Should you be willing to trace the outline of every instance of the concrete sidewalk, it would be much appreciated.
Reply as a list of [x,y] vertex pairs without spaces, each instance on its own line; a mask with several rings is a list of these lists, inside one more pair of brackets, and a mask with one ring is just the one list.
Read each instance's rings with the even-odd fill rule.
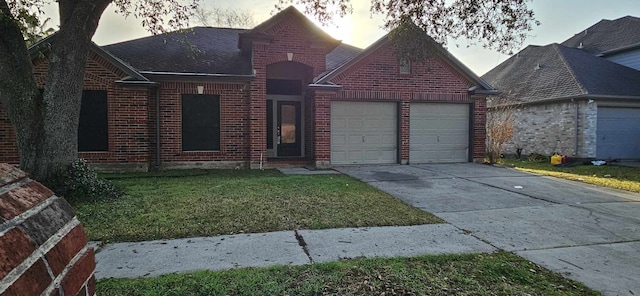
[[96,278],[122,278],[151,277],[169,273],[175,273],[199,270],[220,270],[244,267],[266,267],[276,265],[301,265],[319,262],[337,261],[344,258],[413,256],[427,254],[464,253],[493,252],[495,248],[449,224],[432,224],[425,225],[398,227],[347,228],[337,229],[286,231],[266,233],[233,235],[128,243],[120,243],[108,244],[98,248],[96,256],[97,265],[95,273]]

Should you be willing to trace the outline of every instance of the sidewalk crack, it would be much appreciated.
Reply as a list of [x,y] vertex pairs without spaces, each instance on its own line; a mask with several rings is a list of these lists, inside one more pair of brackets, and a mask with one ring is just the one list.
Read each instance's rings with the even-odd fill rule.
[[304,252],[308,258],[310,263],[313,264],[314,262],[314,261],[310,254],[306,243],[304,240],[303,236],[296,230],[294,230],[295,237],[298,242],[299,246],[301,246]]

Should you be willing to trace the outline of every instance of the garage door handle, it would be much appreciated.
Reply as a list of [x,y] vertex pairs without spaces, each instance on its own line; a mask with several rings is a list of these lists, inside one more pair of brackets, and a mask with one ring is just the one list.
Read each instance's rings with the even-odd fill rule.
[[365,136],[362,136],[362,142],[365,143]]
[[439,140],[439,136],[437,136],[437,142],[441,141]]

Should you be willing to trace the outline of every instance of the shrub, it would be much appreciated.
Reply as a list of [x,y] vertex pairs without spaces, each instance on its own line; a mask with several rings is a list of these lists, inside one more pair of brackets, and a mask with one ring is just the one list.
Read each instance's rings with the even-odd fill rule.
[[116,199],[121,197],[124,191],[108,180],[99,177],[96,171],[90,167],[84,159],[78,159],[59,175],[51,179],[45,184],[59,196],[63,197],[70,202],[91,202]]

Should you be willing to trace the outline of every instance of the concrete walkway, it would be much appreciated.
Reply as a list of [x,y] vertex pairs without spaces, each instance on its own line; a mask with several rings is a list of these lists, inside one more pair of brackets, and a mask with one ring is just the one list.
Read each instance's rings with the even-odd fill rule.
[[121,243],[109,244],[98,249],[96,256],[97,265],[95,274],[98,279],[111,277],[120,278],[151,277],[169,273],[203,270],[219,270],[243,267],[264,267],[276,265],[302,265],[317,262],[337,261],[344,258],[412,256],[426,254],[493,252],[495,248],[469,235],[449,224],[433,224],[402,227],[383,227],[288,231],[254,234],[230,235],[133,243]]

